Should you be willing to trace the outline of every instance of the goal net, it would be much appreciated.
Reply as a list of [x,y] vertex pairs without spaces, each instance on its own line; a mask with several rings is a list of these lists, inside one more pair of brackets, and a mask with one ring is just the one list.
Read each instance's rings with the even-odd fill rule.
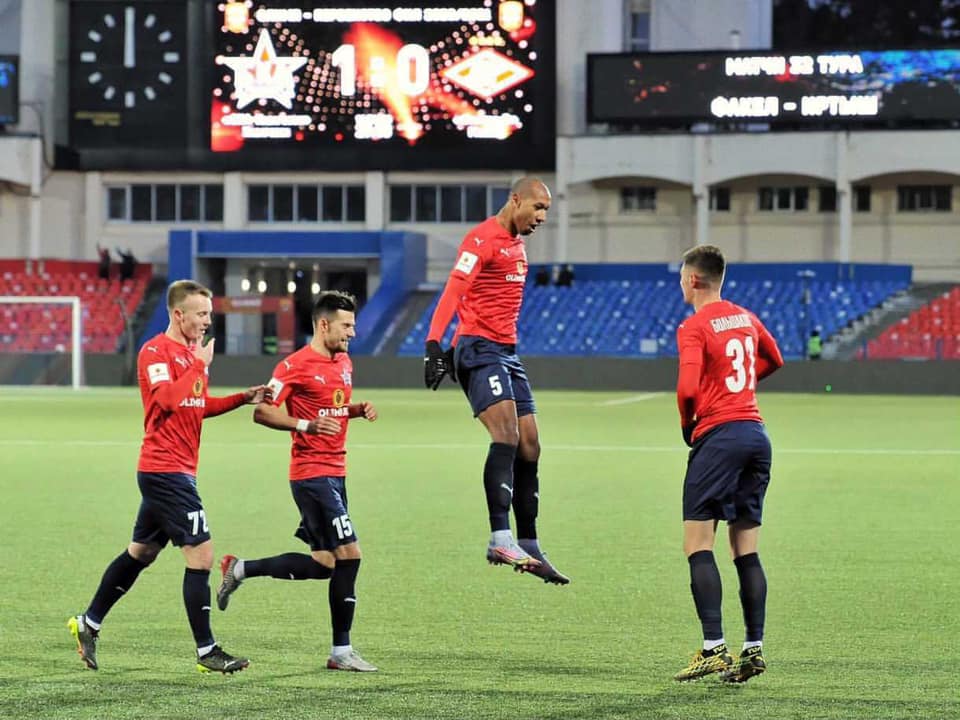
[[78,390],[83,384],[83,325],[81,299],[75,296],[0,296],[0,385],[66,385]]

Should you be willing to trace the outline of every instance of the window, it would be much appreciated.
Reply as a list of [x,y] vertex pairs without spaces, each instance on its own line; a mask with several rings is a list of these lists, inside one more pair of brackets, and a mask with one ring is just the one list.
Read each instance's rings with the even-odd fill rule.
[[248,197],[248,221],[278,223],[292,222],[305,223],[328,222],[363,222],[365,218],[365,190],[363,186],[319,185],[279,185],[249,185],[247,189]]
[[500,209],[506,201],[509,194],[509,187],[503,186],[471,185],[390,185],[390,222],[410,222],[473,223],[480,222]]
[[656,211],[656,187],[643,186],[622,187],[620,191],[621,197],[621,212]]
[[128,222],[156,222],[165,223],[206,221],[211,222],[223,222],[222,185],[172,184],[132,184],[107,187],[107,219],[111,221]]
[[897,187],[898,195],[898,211],[905,212],[921,212],[930,211],[947,212],[952,209],[952,185],[903,185]]
[[854,199],[854,212],[870,212],[871,208],[871,187],[867,185],[860,185],[858,186],[853,186]]
[[393,222],[408,222],[412,220],[412,204],[411,200],[412,192],[412,187],[405,185],[390,186],[390,220]]
[[767,212],[786,211],[802,211],[807,210],[809,201],[809,190],[805,187],[760,187],[758,193],[758,210]]
[[624,0],[624,49],[628,52],[646,51],[650,49],[650,0]]
[[438,202],[437,198],[438,192],[438,187],[431,185],[419,185],[415,187],[415,221],[420,222],[436,222],[438,218]]
[[710,187],[709,202],[710,210],[720,212],[730,212],[730,189],[726,187]]
[[819,199],[818,206],[820,212],[836,212],[837,208],[837,196],[836,187],[824,185],[818,188]]

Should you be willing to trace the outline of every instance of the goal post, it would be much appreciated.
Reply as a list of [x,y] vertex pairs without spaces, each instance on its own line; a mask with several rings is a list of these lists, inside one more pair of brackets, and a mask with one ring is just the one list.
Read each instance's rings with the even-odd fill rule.
[[[27,362],[31,356],[63,354],[70,352],[70,385],[74,390],[83,386],[83,322],[81,298],[76,296],[17,296],[1,295],[0,300],[0,353],[22,358]],[[55,311],[45,312],[44,308],[49,311],[52,305]],[[69,330],[63,326],[69,322]]]

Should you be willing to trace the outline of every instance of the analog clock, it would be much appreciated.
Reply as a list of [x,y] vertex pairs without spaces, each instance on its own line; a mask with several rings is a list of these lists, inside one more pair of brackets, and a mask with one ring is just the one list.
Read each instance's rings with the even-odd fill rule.
[[111,2],[74,0],[71,5],[70,29],[71,37],[70,53],[72,141],[73,145],[88,146],[168,142],[182,139],[185,127],[186,99],[185,62],[186,8],[184,1],[149,2],[132,0]]

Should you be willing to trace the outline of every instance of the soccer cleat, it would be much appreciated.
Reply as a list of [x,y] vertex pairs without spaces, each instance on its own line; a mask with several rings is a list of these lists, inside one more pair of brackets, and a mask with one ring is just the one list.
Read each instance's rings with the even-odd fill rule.
[[238,557],[231,555],[225,555],[222,559],[220,564],[222,575],[222,581],[217,591],[217,602],[218,608],[222,611],[226,611],[229,601],[230,595],[238,589],[242,581],[236,578],[234,574],[234,569],[238,561]]
[[332,670],[336,670],[360,672],[373,672],[377,671],[377,667],[364,660],[356,651],[351,650],[346,654],[332,655],[328,658],[326,668]]
[[84,615],[79,615],[70,618],[67,625],[70,630],[71,634],[75,639],[77,643],[77,651],[83,661],[88,668],[92,670],[98,670],[98,665],[96,657],[96,645],[98,638],[99,632],[91,628],[86,624]]
[[511,540],[507,545],[496,545],[492,544],[488,545],[486,557],[489,563],[495,565],[508,565],[512,567],[517,571],[530,571],[541,564],[540,561],[530,555],[515,542]]
[[729,670],[733,663],[733,659],[727,649],[726,645],[722,645],[710,650],[699,650],[693,657],[689,665],[674,676],[675,680],[682,682],[697,680],[711,674]]
[[198,656],[197,663],[197,670],[202,673],[213,672],[220,672],[224,674],[230,674],[245,669],[249,664],[249,660],[241,657],[235,657],[225,652],[219,645],[215,645],[211,651],[202,656]]
[[729,669],[721,673],[721,679],[728,683],[743,683],[751,678],[764,672],[766,667],[762,652],[762,647],[755,646],[746,649],[741,652],[738,658]]
[[541,551],[537,545],[520,540],[518,544],[527,554],[540,562],[539,566],[532,566],[526,569],[525,572],[543,579],[545,583],[551,583],[559,585],[564,585],[569,584],[570,579],[561,573],[550,563],[545,554]]

